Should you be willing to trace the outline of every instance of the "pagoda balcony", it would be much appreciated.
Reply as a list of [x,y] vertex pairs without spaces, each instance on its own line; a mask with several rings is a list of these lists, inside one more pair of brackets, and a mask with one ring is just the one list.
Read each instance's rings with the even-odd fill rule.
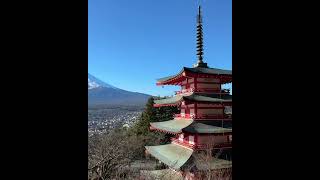
[[232,144],[230,143],[219,143],[215,144],[197,144],[195,145],[195,149],[223,149],[232,148]]
[[183,118],[190,119],[194,119],[194,115],[187,114],[181,115],[183,114],[175,114],[174,117],[177,118]]
[[228,89],[212,88],[197,88],[199,89],[195,89],[194,92],[203,93],[209,93],[224,94],[230,94],[230,90]]
[[210,115],[202,114],[204,115],[184,114],[185,115],[179,114],[175,114],[175,116],[173,117],[178,118],[194,119],[219,119],[230,120],[232,119],[232,115],[228,114],[220,115],[219,114],[215,115]]
[[175,94],[178,95],[187,93],[191,93],[194,92],[195,89],[193,88],[187,88],[189,89],[184,89],[179,91],[175,91]]
[[224,115],[216,114],[209,115],[205,114],[201,114],[203,115],[199,115],[195,116],[194,120],[195,119],[228,119],[226,120],[230,119],[231,121],[232,117],[230,115],[222,114]]
[[194,143],[196,144],[191,144],[187,141],[184,140],[182,141],[175,137],[170,138],[171,142],[182,146],[193,149],[223,149],[232,148],[232,144],[230,142],[226,143],[222,143],[208,144],[202,144]]
[[196,92],[199,93],[208,93],[225,94],[230,94],[230,89],[226,89],[214,88],[199,88],[197,89],[193,88],[189,88],[187,89],[183,89],[179,91],[175,91],[175,94],[178,95],[190,93]]
[[173,138],[175,137],[171,138],[171,142],[177,144],[178,144],[185,147],[192,149],[195,149],[196,147],[196,145],[195,144],[191,144],[185,141],[181,141],[177,138]]

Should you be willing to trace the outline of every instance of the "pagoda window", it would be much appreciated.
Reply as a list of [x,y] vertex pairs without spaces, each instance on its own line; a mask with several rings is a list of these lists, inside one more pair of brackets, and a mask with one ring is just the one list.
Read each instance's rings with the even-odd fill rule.
[[191,108],[190,111],[190,115],[191,115],[195,114],[194,109],[195,108]]
[[185,114],[185,108],[181,108],[181,114]]
[[194,140],[194,136],[192,135],[190,135],[189,138],[189,144],[195,145],[193,144],[195,144]]
[[227,114],[232,114],[232,106],[225,106],[224,113]]
[[180,134],[179,137],[179,141],[182,142],[183,142],[184,138],[184,134]]

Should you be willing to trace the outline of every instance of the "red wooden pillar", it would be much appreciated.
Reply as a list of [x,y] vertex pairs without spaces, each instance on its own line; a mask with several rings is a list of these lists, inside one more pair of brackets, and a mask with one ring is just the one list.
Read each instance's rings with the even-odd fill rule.
[[195,120],[198,116],[198,115],[197,112],[198,114],[197,109],[198,109],[197,106],[197,102],[196,103],[195,101],[194,106]]
[[194,87],[195,91],[199,90],[197,88],[197,77],[194,77]]
[[185,85],[186,89],[187,89],[191,88],[190,87],[188,80],[188,78],[186,78],[186,87]]

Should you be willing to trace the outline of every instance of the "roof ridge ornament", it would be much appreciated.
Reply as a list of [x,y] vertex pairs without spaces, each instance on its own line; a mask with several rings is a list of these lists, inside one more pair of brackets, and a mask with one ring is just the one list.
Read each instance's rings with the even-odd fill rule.
[[197,23],[197,52],[198,58],[197,63],[192,66],[195,67],[199,67],[208,68],[207,63],[204,63],[203,60],[203,40],[202,23],[201,8],[200,4],[198,8]]

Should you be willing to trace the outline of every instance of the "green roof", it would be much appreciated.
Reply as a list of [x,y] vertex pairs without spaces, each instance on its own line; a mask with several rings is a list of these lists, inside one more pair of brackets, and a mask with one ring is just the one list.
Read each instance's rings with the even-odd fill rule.
[[[168,80],[176,76],[177,75],[171,75],[173,76],[169,76],[157,79],[158,82],[159,80],[159,82]],[[179,74],[180,74],[180,73],[179,72]]]
[[193,133],[214,133],[212,134],[231,133],[232,131],[232,129],[230,128],[225,128],[209,125],[201,123],[193,122],[195,123],[193,123],[187,127],[186,127],[181,130],[186,132]]
[[190,68],[186,67],[183,67],[183,68],[178,74],[162,78],[157,79],[158,82],[163,82],[171,79],[177,76],[183,72],[184,71],[189,71],[195,73],[207,74],[222,75],[232,75],[232,70],[226,70],[214,68],[210,68],[196,67]]
[[224,100],[226,99],[215,98],[207,96],[197,95],[198,94],[193,94],[189,96],[184,97],[187,99],[202,102],[200,101],[205,102],[232,102],[232,99]]
[[208,68],[198,67],[190,68],[184,67],[184,70],[189,71],[196,73],[210,74],[225,75],[232,75],[232,70],[226,70],[214,68]]
[[186,148],[179,145],[173,144],[166,144],[168,145],[151,146],[147,146],[145,147],[148,152],[153,156],[165,164],[174,169],[178,169],[177,170],[186,163],[191,156],[194,150]]
[[177,133],[181,133],[181,130],[186,127],[190,125],[193,121],[194,120],[184,119],[175,118],[175,119],[167,121],[160,122],[150,123],[151,127],[158,129],[163,130],[170,132]]
[[157,129],[162,130],[167,132],[178,133],[184,132],[195,133],[208,133],[213,134],[230,133],[232,132],[232,128],[225,128],[209,125],[202,123],[197,122],[193,120],[180,118],[175,118],[175,119],[167,121],[158,122],[150,123],[151,127]]
[[190,95],[184,95],[186,96],[181,95],[177,95],[172,97],[167,98],[158,100],[155,100],[154,103],[159,105],[162,104],[175,104],[183,100],[188,100],[200,102],[232,102],[232,99],[225,99],[215,98],[207,96],[199,95],[194,93]]
[[[214,170],[227,168],[231,168],[232,166],[232,161],[222,160],[224,159],[213,158],[209,160],[205,159],[202,157],[197,157],[197,153],[193,155],[194,151],[192,149],[186,148],[180,145],[175,144],[171,144],[155,146],[145,146],[146,149],[150,154],[163,163],[176,170],[180,170],[184,165],[188,166],[188,164],[194,166],[199,170],[207,170],[209,169]],[[162,172],[153,172],[157,174]]]
[[158,100],[154,100],[154,103],[157,104],[174,104],[182,100],[183,98],[184,97],[180,95],[176,95],[176,96],[171,97]]

